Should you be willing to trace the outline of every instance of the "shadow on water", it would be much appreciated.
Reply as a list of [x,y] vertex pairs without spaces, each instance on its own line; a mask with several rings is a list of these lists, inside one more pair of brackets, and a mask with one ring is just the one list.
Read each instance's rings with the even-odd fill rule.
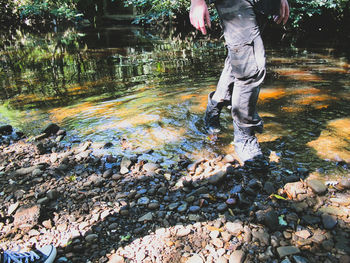
[[[37,56],[30,55],[38,49],[33,45],[28,53],[10,50],[1,53],[1,62],[5,67],[1,75],[6,104],[0,111],[1,118],[18,123],[18,127],[42,127],[44,122],[54,122],[66,129],[71,136],[81,140],[90,140],[96,143],[112,142],[113,146],[107,150],[96,147],[95,152],[117,156],[141,154],[147,152],[143,159],[162,164],[163,172],[145,176],[145,171],[139,171],[140,178],[124,176],[115,183],[104,179],[101,184],[69,188],[63,197],[49,209],[48,217],[63,211],[70,213],[73,227],[81,227],[79,235],[60,247],[61,255],[73,251],[73,262],[106,262],[106,254],[113,253],[120,247],[130,244],[137,247],[138,238],[147,238],[160,227],[171,229],[170,233],[177,233],[174,227],[180,223],[191,228],[191,239],[165,233],[164,238],[156,241],[167,245],[168,261],[179,262],[188,244],[196,251],[203,249],[201,241],[209,239],[209,232],[201,232],[197,222],[205,223],[222,233],[225,222],[240,220],[246,223],[260,224],[254,212],[274,208],[279,215],[289,215],[288,228],[296,229],[298,225],[310,229],[319,227],[322,235],[328,231],[321,227],[318,213],[313,211],[315,196],[308,196],[306,202],[311,204],[306,208],[288,213],[292,201],[278,201],[269,199],[267,194],[260,189],[258,193],[247,197],[246,201],[231,210],[218,212],[218,205],[224,202],[233,188],[249,179],[254,179],[255,175],[246,173],[235,166],[224,183],[213,185],[201,179],[183,186],[174,183],[191,174],[184,168],[178,171],[173,167],[182,162],[182,153],[195,160],[204,156],[213,168],[222,161],[218,155],[231,152],[232,128],[228,111],[223,113],[224,132],[215,143],[204,134],[202,119],[208,92],[214,89],[225,55],[222,45],[213,41],[195,42],[189,41],[169,42],[137,35],[138,30],[133,34],[137,40],[130,46],[116,44],[118,33],[110,39],[102,34],[95,33],[110,48],[101,48],[93,41],[86,39],[87,47],[81,41],[71,54],[68,48],[59,50],[59,45],[47,46],[40,64],[35,63]],[[261,92],[259,110],[265,122],[265,132],[259,136],[263,150],[275,162],[267,179],[282,188],[286,183],[305,179],[307,175],[330,180],[348,175],[348,165],[350,161],[349,76],[349,60],[344,56],[334,55],[332,49],[270,48],[267,43],[268,67],[269,73]],[[332,263],[336,259],[323,247],[314,241],[316,245],[301,244],[302,252],[309,259],[312,253],[319,253],[315,260],[328,258]],[[230,238],[227,250],[238,247],[263,253],[269,244],[264,245],[262,249],[244,240],[246,233]],[[146,194],[159,202],[157,212],[136,202]],[[201,208],[198,212],[179,211],[183,196],[192,199],[185,202]],[[22,126],[15,118],[24,113],[30,116],[26,126]],[[341,236],[343,230],[350,231],[347,222],[331,234]],[[89,199],[87,190],[98,191],[99,195]],[[12,59],[24,56],[27,60],[25,65]],[[266,230],[279,235],[276,230],[286,230],[269,226]],[[89,222],[84,228],[82,221],[75,224],[76,217]],[[127,150],[121,149],[120,145],[123,141],[128,143]],[[150,211],[152,215],[144,220],[139,219]],[[82,205],[81,198],[94,203]],[[316,221],[306,220],[305,214]],[[72,195],[77,201],[70,204]],[[140,254],[148,254],[140,248]],[[175,202],[174,209],[168,207]],[[72,167],[81,164],[71,163]],[[156,185],[154,191],[150,185]],[[204,192],[195,191],[202,188]]]

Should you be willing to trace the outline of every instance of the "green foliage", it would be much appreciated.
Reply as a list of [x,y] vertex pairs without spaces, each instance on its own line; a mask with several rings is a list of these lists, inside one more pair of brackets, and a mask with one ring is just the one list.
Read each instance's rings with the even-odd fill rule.
[[313,1],[305,0],[288,0],[291,7],[291,13],[290,17],[292,28],[299,28],[304,23],[311,20],[316,16],[329,16],[336,22],[340,22],[345,18],[345,14],[349,12],[350,5],[348,0],[311,0]]
[[[350,7],[349,0],[289,0],[289,4],[291,8],[290,20],[288,24],[290,28],[298,29],[302,29],[305,24],[320,23],[315,19],[325,18],[333,24],[338,24],[347,19],[346,15],[350,13]],[[182,19],[188,15],[190,4],[190,0],[124,0],[125,6],[132,6],[136,7],[140,15],[135,19],[134,23],[156,23],[160,21],[162,22],[166,19],[172,21],[176,21],[180,18]],[[212,22],[218,22],[218,16],[213,6],[211,6],[210,10]]]
[[[50,21],[54,18],[58,23],[64,21],[71,21],[82,15],[78,13],[77,8],[76,8],[78,0],[60,0],[56,1],[52,0],[11,0],[6,2],[8,2],[6,10],[11,10],[11,12],[19,17],[21,21],[28,25],[38,24],[45,23],[45,20]],[[0,17],[3,17],[3,11]],[[0,0],[1,1],[7,1],[5,0]]]
[[140,14],[135,20],[134,23],[156,23],[160,21],[165,19],[174,20],[179,16],[187,14],[189,9],[190,4],[190,0],[124,0],[125,6],[135,6]]

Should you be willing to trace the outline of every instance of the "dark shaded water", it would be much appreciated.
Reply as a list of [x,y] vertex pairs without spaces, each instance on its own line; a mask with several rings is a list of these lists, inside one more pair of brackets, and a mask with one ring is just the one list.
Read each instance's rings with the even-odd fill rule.
[[[68,30],[61,34],[48,34],[41,36],[18,33],[10,41],[3,40],[0,61],[2,68],[0,74],[1,84],[0,88],[2,103],[0,107],[0,123],[8,123],[30,134],[38,134],[45,125],[54,121],[68,132],[67,140],[93,140],[97,152],[107,152],[115,154],[134,154],[154,150],[153,154],[144,154],[145,158],[169,164],[176,163],[179,154],[186,154],[192,157],[206,156],[210,153],[232,153],[232,126],[229,111],[224,111],[222,121],[224,131],[215,142],[205,134],[202,119],[206,105],[208,93],[214,89],[222,68],[225,54],[222,41],[209,39],[203,40],[180,39],[172,36],[162,36],[145,32],[135,27],[115,27],[84,33]],[[348,55],[325,46],[315,48],[277,47],[266,44],[268,63],[268,75],[262,88],[259,104],[259,111],[265,122],[265,132],[258,136],[264,151],[293,171],[299,166],[328,175],[343,175],[343,168],[336,164],[342,161],[350,162],[350,68]],[[110,149],[100,149],[107,141],[114,144]]]

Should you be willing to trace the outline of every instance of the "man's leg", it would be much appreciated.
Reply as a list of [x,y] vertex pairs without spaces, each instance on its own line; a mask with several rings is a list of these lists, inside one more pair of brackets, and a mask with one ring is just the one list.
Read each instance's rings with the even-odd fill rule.
[[205,124],[207,129],[210,134],[214,134],[220,132],[220,124],[219,119],[222,108],[226,105],[231,105],[231,100],[234,78],[231,73],[231,65],[230,60],[226,57],[224,68],[222,72],[215,92],[211,92],[208,96],[208,102],[205,114]]
[[246,0],[218,0],[216,6],[223,25],[225,39],[228,47],[228,60],[230,64],[231,70],[230,74],[234,80],[234,86],[232,94],[232,113],[234,128],[234,142],[236,153],[243,163],[262,157],[262,152],[255,136],[255,132],[261,132],[263,124],[256,110],[256,105],[260,89],[259,86],[263,80],[265,75],[265,56],[263,44],[260,35],[259,27],[256,18],[253,7],[250,1]]

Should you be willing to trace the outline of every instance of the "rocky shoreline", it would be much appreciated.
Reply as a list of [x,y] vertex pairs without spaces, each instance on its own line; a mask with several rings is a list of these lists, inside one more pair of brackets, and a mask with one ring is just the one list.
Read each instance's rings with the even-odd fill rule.
[[[312,262],[350,262],[350,172],[346,178],[328,182],[315,177],[307,169],[296,167],[295,171],[288,171],[277,161],[271,161],[269,172],[260,174],[245,169],[230,155],[217,155],[193,161],[182,155],[174,168],[162,167],[160,163],[145,162],[136,153],[133,157],[107,155],[97,156],[92,153],[91,142],[83,142],[78,145],[69,147],[60,142],[66,133],[55,124],[51,124],[38,136],[28,139],[20,132],[14,132],[10,125],[0,126],[0,203],[0,248],[7,249],[54,244],[58,251],[57,262],[244,262],[293,262],[297,263]],[[347,163],[343,168],[350,171]]]

